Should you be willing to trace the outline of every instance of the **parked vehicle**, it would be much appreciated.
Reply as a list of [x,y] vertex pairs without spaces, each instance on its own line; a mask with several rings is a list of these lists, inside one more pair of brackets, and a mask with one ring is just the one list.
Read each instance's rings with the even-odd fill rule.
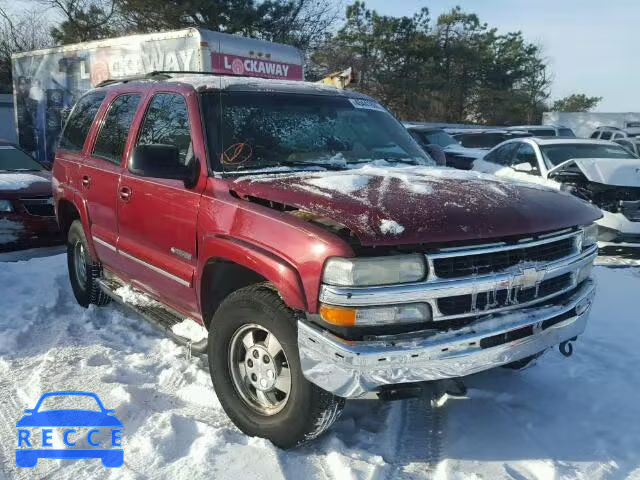
[[535,179],[546,179],[555,182],[558,187],[601,208],[603,212],[603,218],[598,221],[598,238],[600,247],[640,247],[640,159],[635,155],[616,143],[598,140],[542,139],[531,138],[508,141],[492,150],[481,160],[474,165],[474,169],[502,176],[512,176],[511,172],[515,171]]
[[64,243],[56,222],[54,211],[50,172],[26,153],[12,144],[0,141],[0,251],[5,251],[59,244]]
[[618,138],[612,141],[622,146],[628,150],[635,155],[640,157],[640,136]]
[[404,123],[405,126],[415,140],[429,153],[429,149],[431,145],[436,145],[443,149],[446,161],[446,165],[452,167],[464,170],[470,170],[474,160],[484,155],[484,151],[477,149],[472,149],[461,146],[459,142],[447,132],[442,129],[418,124],[408,123]]
[[542,124],[562,125],[572,129],[577,136],[583,138],[588,138],[598,126],[613,126],[621,129],[636,128],[640,126],[640,113],[627,112],[621,113],[581,112],[557,112],[544,112],[542,120]]
[[[435,167],[402,125],[376,101],[359,93],[308,83],[197,75],[166,75],[116,83],[93,90],[78,101],[64,130],[54,165],[54,187],[58,220],[67,238],[69,276],[75,297],[82,306],[125,300],[121,288],[128,287],[154,302],[129,300],[132,307],[197,352],[206,352],[217,397],[232,421],[246,434],[265,437],[281,447],[292,447],[318,436],[334,422],[347,399],[368,396],[395,398],[415,392],[419,382],[456,378],[500,366],[522,368],[555,344],[565,345],[583,332],[595,289],[590,273],[597,249],[593,222],[601,216],[597,209],[573,196],[517,185],[473,173]],[[208,328],[208,338],[196,341],[178,334],[175,325],[186,318]]]
[[482,156],[486,155],[486,151],[507,140],[514,138],[521,138],[533,136],[532,134],[525,131],[492,129],[464,130],[447,130],[462,146],[469,148],[482,149],[483,151]]
[[605,126],[600,126],[591,134],[590,138],[594,139],[609,140],[617,140],[630,138],[634,138],[640,136],[640,128],[635,127],[623,129],[617,127]]
[[573,130],[565,126],[557,125],[523,125],[521,126],[512,126],[507,128],[508,131],[520,131],[527,132],[537,137],[566,137],[575,138],[576,136]]

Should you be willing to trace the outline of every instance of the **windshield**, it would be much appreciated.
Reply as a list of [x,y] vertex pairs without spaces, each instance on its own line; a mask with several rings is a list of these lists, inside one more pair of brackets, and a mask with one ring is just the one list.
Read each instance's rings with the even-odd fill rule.
[[458,143],[452,136],[447,133],[443,131],[425,131],[415,130],[415,132],[423,143],[429,145],[437,145],[444,148],[449,145],[453,144],[457,145]]
[[539,147],[548,163],[551,167],[556,166],[570,159],[591,158],[602,158],[621,159],[638,158],[627,150],[617,145],[591,144],[553,144]]
[[24,152],[12,146],[3,145],[5,146],[0,146],[0,171],[43,171],[44,169],[42,165],[41,165]]
[[376,102],[335,96],[254,92],[223,92],[220,96],[220,108],[216,108],[216,95],[212,93],[203,94],[203,108],[207,125],[221,125],[219,133],[209,127],[208,135],[211,152],[215,152],[216,167],[228,172],[286,166],[302,168],[311,167],[344,168],[350,163],[360,163],[381,159],[392,161],[425,164],[431,164],[431,160],[414,141],[404,127]]

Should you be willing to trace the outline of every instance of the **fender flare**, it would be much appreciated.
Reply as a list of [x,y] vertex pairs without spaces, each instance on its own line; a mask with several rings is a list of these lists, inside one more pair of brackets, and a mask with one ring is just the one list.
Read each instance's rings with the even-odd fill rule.
[[[222,235],[207,235],[204,240],[200,253],[202,260],[198,266],[198,274],[197,278],[201,279],[205,267],[210,259],[218,259],[233,262],[257,273],[273,284],[288,307],[297,310],[307,310],[307,301],[300,275],[295,267],[284,259],[254,244]],[[200,302],[202,298],[202,282],[197,282],[197,295]]]

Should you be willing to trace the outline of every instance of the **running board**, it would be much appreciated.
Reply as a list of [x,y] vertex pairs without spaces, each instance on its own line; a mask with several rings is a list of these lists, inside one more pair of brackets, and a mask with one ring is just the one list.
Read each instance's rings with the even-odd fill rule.
[[206,355],[207,347],[207,340],[206,338],[198,342],[193,342],[189,339],[176,334],[171,330],[175,325],[180,323],[186,318],[173,310],[158,302],[142,292],[132,289],[135,293],[140,298],[140,302],[135,303],[128,301],[116,292],[118,289],[128,286],[115,277],[110,275],[108,278],[102,277],[97,280],[98,284],[103,292],[117,302],[130,308],[154,325],[162,330],[178,344],[188,347],[191,353],[199,356]]

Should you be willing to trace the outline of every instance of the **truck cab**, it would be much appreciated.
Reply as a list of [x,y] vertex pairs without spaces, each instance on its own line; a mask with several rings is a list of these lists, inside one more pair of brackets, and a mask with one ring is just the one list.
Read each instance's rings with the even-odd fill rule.
[[[232,421],[246,434],[264,437],[287,449],[318,436],[336,420],[346,399],[374,396],[424,382],[456,378],[500,366],[522,367],[553,346],[574,340],[584,330],[595,288],[589,274],[598,249],[592,227],[599,210],[572,196],[531,185],[516,185],[488,175],[436,167],[401,124],[375,99],[353,92],[311,83],[209,75],[155,74],[139,80],[113,82],[90,91],[77,101],[63,132],[53,169],[56,216],[66,237],[70,281],[78,303],[104,305],[113,299],[127,304],[193,350],[207,355],[216,395]],[[187,320],[206,332],[196,339],[174,327]]]

